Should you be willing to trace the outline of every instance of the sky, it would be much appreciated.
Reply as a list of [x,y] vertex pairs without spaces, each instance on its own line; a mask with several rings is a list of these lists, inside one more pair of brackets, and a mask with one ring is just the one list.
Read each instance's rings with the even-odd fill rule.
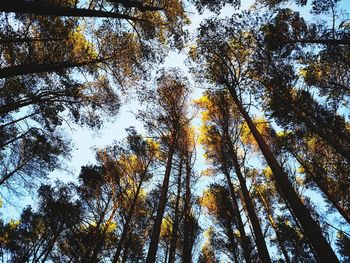
[[[73,147],[70,160],[65,161],[65,170],[56,170],[49,175],[51,181],[58,179],[65,181],[72,181],[76,180],[81,167],[88,164],[95,163],[95,148],[103,148],[112,144],[115,140],[119,141],[127,136],[125,129],[133,125],[139,132],[144,133],[142,124],[134,117],[141,105],[135,100],[131,100],[121,106],[120,112],[117,117],[107,121],[102,129],[98,132],[72,125],[69,129],[68,125],[65,130],[68,136],[72,139]],[[163,65],[165,68],[176,67],[180,68],[188,78],[193,88],[192,98],[196,99],[200,97],[203,91],[203,87],[198,86],[192,79],[186,61],[186,56],[185,52],[179,53],[171,50]],[[6,221],[14,217],[18,217],[23,207],[29,204],[34,204],[35,192],[30,195],[26,195],[20,198],[11,195],[8,199],[9,202],[5,201],[1,210],[4,216],[4,220]],[[198,27],[201,21],[213,14],[206,12],[200,16],[191,5],[188,9],[189,16],[192,22],[188,29],[193,34]],[[206,164],[202,155],[204,151],[198,149],[196,168],[198,172],[206,168]],[[323,203],[319,195],[311,194],[312,198],[320,207],[324,207]],[[349,12],[350,8],[350,0],[342,0],[341,7]],[[224,8],[220,16],[229,16],[235,11],[230,8]],[[207,178],[201,178],[200,185],[197,189],[202,190],[209,182]],[[242,9],[249,8],[253,1],[243,1]],[[308,10],[299,10],[308,17]]]

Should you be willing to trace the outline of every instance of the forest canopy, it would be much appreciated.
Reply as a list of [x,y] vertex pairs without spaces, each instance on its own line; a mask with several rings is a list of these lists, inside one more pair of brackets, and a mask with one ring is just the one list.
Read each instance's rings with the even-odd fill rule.
[[[343,0],[252,0],[248,2],[232,0],[0,0],[0,261],[5,262],[147,262],[183,263],[250,262],[350,262],[350,111],[350,4]],[[74,165],[75,141],[74,126],[88,132],[115,134],[106,123],[121,127],[120,117],[131,100],[134,105],[133,118],[127,119],[125,137],[113,135],[114,142],[107,145],[92,145],[95,156],[67,179],[65,171]],[[182,60],[182,67],[174,67]],[[17,209],[17,214],[12,212],[10,207]]]

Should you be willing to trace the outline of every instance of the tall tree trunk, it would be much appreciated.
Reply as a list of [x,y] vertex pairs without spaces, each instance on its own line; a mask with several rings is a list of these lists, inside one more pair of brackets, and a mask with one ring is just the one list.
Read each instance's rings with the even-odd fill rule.
[[247,209],[248,215],[252,225],[254,234],[256,239],[256,243],[259,255],[262,262],[270,263],[271,260],[266,244],[262,231],[259,220],[256,213],[253,203],[246,185],[246,181],[242,173],[232,141],[228,140],[229,145],[229,150],[230,156],[234,166],[235,172],[239,181],[245,205]]
[[191,167],[189,154],[187,151],[187,154],[185,164],[186,169],[185,186],[185,191],[184,212],[184,230],[183,253],[183,257],[182,259],[184,263],[188,263],[192,262],[191,257],[191,244],[190,240],[191,236],[190,215],[191,207],[191,192],[190,185],[191,171]]
[[177,193],[174,212],[174,218],[172,230],[170,245],[169,258],[169,259],[168,263],[174,263],[175,259],[176,248],[177,240],[177,235],[179,223],[179,206],[181,194],[181,187],[182,167],[182,160],[180,160],[179,171],[177,185]]
[[327,263],[330,262],[340,262],[323,235],[320,227],[312,217],[308,208],[303,204],[288,178],[288,176],[284,171],[273,155],[270,149],[267,145],[264,139],[257,129],[249,115],[238,98],[234,89],[230,88],[228,89],[237,107],[247,124],[258,145],[273,173],[274,179],[285,198],[290,205],[293,212],[302,226],[306,236],[310,241],[317,254],[319,261]]
[[227,169],[225,169],[224,174],[226,178],[227,183],[229,187],[231,197],[233,206],[233,209],[235,217],[238,230],[240,234],[241,243],[244,254],[245,261],[248,263],[251,263],[251,259],[249,241],[245,231],[243,222],[241,217],[239,208],[233,185],[231,179],[230,175]]
[[129,228],[132,218],[138,199],[141,189],[143,181],[144,180],[141,180],[138,185],[137,188],[136,192],[130,207],[125,223],[123,227],[123,230],[119,240],[115,254],[114,254],[112,262],[115,263],[117,263],[119,259],[122,248],[127,235],[128,232],[129,234]]
[[339,205],[337,201],[332,195],[323,181],[318,175],[311,171],[305,161],[303,161],[301,157],[296,154],[295,152],[290,149],[291,153],[294,157],[305,170],[306,173],[310,175],[318,187],[331,203],[337,210],[342,217],[346,220],[349,225],[350,223],[350,212]]
[[349,142],[349,138],[348,136],[336,131],[332,128],[332,134],[330,134],[328,129],[324,131],[323,127],[326,126],[327,128],[327,124],[317,122],[317,118],[315,118],[316,122],[316,124],[308,118],[304,117],[305,112],[300,112],[302,113],[297,113],[297,114],[300,119],[309,130],[313,133],[317,135],[330,145],[334,150],[340,154],[345,158],[350,161],[350,149],[340,141],[335,138],[335,136],[339,135],[338,139],[342,137],[346,140],[345,141]]
[[26,13],[38,15],[49,16],[59,16],[82,17],[95,17],[106,18],[125,19],[133,21],[142,21],[142,19],[124,14],[113,12],[104,11],[88,9],[83,9],[65,6],[61,6],[52,4],[45,3],[41,1],[12,0],[0,0],[0,12],[5,12]]
[[[94,253],[98,253],[96,254],[96,258],[99,251],[96,252],[97,248],[101,246],[102,248],[102,242],[104,242],[104,237],[103,230],[101,233],[101,227],[103,224],[106,215],[108,211],[109,205],[112,200],[112,196],[110,194],[104,208],[99,215],[99,219],[96,224],[96,225],[93,229],[92,233],[90,233],[93,238],[95,238],[94,242],[90,245],[88,247],[86,252],[82,257],[82,262],[93,263],[92,258],[94,257]],[[113,208],[116,210],[116,207]]]
[[156,257],[159,241],[159,237],[161,228],[161,225],[165,209],[168,191],[171,172],[173,156],[175,151],[175,142],[174,137],[169,148],[169,151],[166,166],[163,182],[161,190],[161,193],[154,225],[152,231],[150,243],[146,260],[146,263],[155,263]]
[[282,239],[277,226],[272,215],[271,209],[270,208],[265,199],[259,190],[258,191],[258,197],[260,201],[263,205],[268,216],[268,219],[276,234],[278,244],[280,248],[287,263],[290,263],[291,261],[289,257],[288,253],[285,247]]
[[7,44],[20,43],[24,43],[41,42],[47,42],[62,41],[65,39],[63,38],[33,38],[28,37],[24,38],[0,38],[0,44]]
[[234,233],[232,228],[232,224],[229,222],[227,226],[228,236],[230,243],[231,250],[233,254],[234,258],[234,262],[239,263],[239,261],[237,251],[237,243],[235,241]]
[[293,44],[298,43],[310,45],[314,44],[329,45],[334,45],[332,46],[339,45],[346,45],[350,46],[350,40],[348,39],[294,39],[285,42],[283,43],[289,44]]
[[124,249],[122,259],[122,261],[120,262],[125,263],[127,261],[127,257],[130,244],[131,240],[131,235],[129,235],[129,237],[127,239]]
[[164,263],[167,263],[169,254],[169,245],[167,241],[166,243],[166,247],[165,254]]
[[101,58],[78,62],[76,61],[68,61],[56,62],[45,64],[26,64],[7,67],[0,69],[0,78],[8,78],[17,76],[22,75],[38,73],[50,72],[61,71],[67,69],[84,66],[90,65],[103,62],[112,59],[112,57],[107,57],[105,58]]

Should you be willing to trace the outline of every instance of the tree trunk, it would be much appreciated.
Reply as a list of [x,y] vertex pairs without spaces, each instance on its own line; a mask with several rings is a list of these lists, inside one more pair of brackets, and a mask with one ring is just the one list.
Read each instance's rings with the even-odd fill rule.
[[[26,38],[6,38],[0,39],[0,44],[5,44],[22,43],[40,42],[49,42],[58,41],[62,41],[65,39],[63,38],[32,38],[28,37]],[[1,6],[1,2],[0,4]]]
[[232,227],[233,226],[229,223],[226,227],[228,232],[227,233],[229,240],[232,253],[233,253],[234,261],[235,262],[239,263],[239,261],[237,251],[237,243],[235,241],[234,233]]
[[7,67],[0,69],[0,78],[8,78],[23,75],[38,73],[50,72],[61,71],[67,69],[84,66],[90,65],[107,61],[113,57],[109,57],[107,58],[102,58],[79,62],[75,61],[70,61],[56,62],[45,64],[26,64]]
[[285,198],[290,205],[293,212],[296,216],[302,227],[306,236],[310,241],[317,255],[320,262],[340,262],[323,235],[320,227],[312,217],[309,210],[302,202],[292,185],[289,181],[288,176],[272,154],[264,139],[259,132],[238,98],[236,92],[231,88],[228,89],[236,105],[246,122],[255,139],[258,144],[260,149],[272,171],[274,176],[274,179]]
[[284,42],[287,44],[293,44],[298,43],[311,45],[312,44],[331,45],[346,45],[350,46],[350,40],[348,39],[294,39],[292,40]]
[[268,219],[276,234],[277,240],[280,248],[287,263],[290,263],[291,261],[289,257],[288,253],[285,247],[281,237],[278,231],[278,228],[275,222],[271,212],[270,206],[266,203],[265,199],[262,195],[260,191],[258,191],[258,197],[263,205],[268,216]]
[[230,176],[227,170],[225,169],[224,175],[225,175],[227,183],[229,187],[231,197],[233,206],[233,209],[237,225],[240,235],[241,243],[244,254],[245,261],[248,263],[251,263],[251,259],[249,241],[245,231],[243,222],[241,217],[239,208],[234,189]]
[[28,13],[31,14],[47,16],[59,16],[82,17],[96,17],[105,18],[124,19],[134,21],[142,21],[142,19],[124,14],[113,12],[103,11],[88,9],[83,9],[65,6],[61,6],[52,4],[45,4],[42,2],[37,1],[15,0],[0,0],[0,12]]
[[175,259],[176,248],[177,240],[177,234],[179,223],[179,205],[181,194],[181,187],[182,167],[182,160],[180,160],[179,170],[177,186],[177,193],[174,212],[174,218],[172,230],[170,245],[169,258],[169,259],[168,263],[174,263]]
[[191,199],[190,201],[191,196],[190,181],[191,175],[190,158],[187,154],[185,164],[186,168],[185,187],[185,191],[184,212],[184,230],[183,257],[182,259],[184,263],[188,263],[192,262],[191,257],[191,244],[190,239],[191,235],[190,216],[191,204],[190,206]]
[[157,211],[157,213],[151,236],[151,239],[147,256],[146,261],[146,263],[154,263],[156,259],[157,250],[158,248],[159,238],[162,220],[165,209],[168,191],[171,172],[172,164],[173,157],[175,149],[175,145],[174,138],[171,145],[170,145],[168,157],[162,186],[161,191],[160,199]]
[[237,156],[235,152],[234,147],[231,140],[228,140],[229,145],[229,151],[237,177],[239,181],[245,205],[247,209],[248,215],[252,225],[254,234],[256,239],[256,243],[258,251],[259,256],[262,262],[270,263],[271,260],[266,244],[262,231],[259,220],[256,213],[253,203],[246,185],[246,181],[241,171],[241,168],[238,162]]
[[349,225],[350,223],[350,212],[341,207],[329,191],[327,187],[324,182],[320,179],[318,175],[311,171],[306,163],[302,159],[302,158],[297,155],[293,150],[289,149],[288,149],[292,155],[299,163],[305,170],[307,174],[312,177],[313,181],[315,182],[317,186],[337,210],[342,217],[346,220]]
[[128,232],[129,232],[129,226],[132,219],[133,214],[138,200],[139,193],[140,193],[143,181],[144,180],[141,180],[137,187],[137,189],[128,213],[125,223],[123,227],[123,230],[118,243],[116,252],[115,253],[113,257],[113,263],[117,263],[118,262],[123,245]]

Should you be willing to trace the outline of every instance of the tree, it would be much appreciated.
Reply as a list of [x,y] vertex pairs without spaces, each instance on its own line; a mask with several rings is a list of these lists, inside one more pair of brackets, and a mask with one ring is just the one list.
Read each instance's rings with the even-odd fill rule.
[[[282,194],[287,201],[303,227],[305,234],[312,244],[320,260],[324,258],[332,258],[335,262],[339,261],[324,236],[319,226],[312,217],[310,212],[307,207],[303,204],[295,190],[291,184],[286,173],[273,155],[269,147],[264,139],[261,135],[244,106],[242,100],[242,94],[243,88],[254,88],[254,80],[250,79],[249,62],[254,52],[254,39],[250,33],[243,27],[237,16],[233,19],[220,22],[216,20],[210,20],[203,24],[199,32],[200,36],[197,45],[197,50],[192,51],[203,63],[204,71],[208,80],[222,88],[226,88],[230,93],[237,108],[247,124],[268,164],[273,172],[275,181]],[[214,30],[214,28],[220,28],[220,30]]]
[[202,263],[214,263],[218,262],[217,258],[216,257],[214,249],[212,245],[212,241],[213,231],[212,229],[208,229],[205,234],[206,238],[206,241],[202,248],[201,254],[200,254],[199,258],[199,262]]
[[173,158],[181,131],[182,127],[188,123],[188,119],[186,118],[188,98],[189,91],[185,81],[175,72],[164,73],[159,80],[156,92],[150,94],[149,101],[152,108],[147,112],[142,113],[141,117],[151,134],[158,136],[164,149],[163,150],[163,157],[166,161],[164,175],[159,202],[152,232],[151,239],[146,262],[155,262],[158,244],[162,219],[164,214],[167,198]]
[[[116,87],[125,89],[130,83],[147,77],[148,68],[156,61],[161,61],[167,45],[181,47],[183,32],[182,27],[188,22],[181,1],[162,3],[131,1],[105,2],[87,1],[80,4],[76,1],[51,1],[47,3],[40,1],[5,1],[0,4],[0,10],[4,11],[1,16],[0,52],[3,58],[0,65],[1,90],[0,95],[0,146],[5,165],[1,167],[2,181],[28,174],[29,166],[35,166],[35,160],[42,164],[40,168],[43,175],[60,165],[46,161],[37,153],[32,159],[24,158],[17,160],[11,156],[19,156],[20,146],[25,141],[35,144],[37,134],[52,142],[63,141],[58,131],[63,124],[71,121],[97,128],[101,126],[104,113],[108,116],[116,115],[120,104]],[[46,153],[56,159],[69,151],[67,147]],[[94,24],[83,22],[82,17],[96,17],[99,22]]]
[[[208,156],[212,158],[214,163],[217,163],[226,177],[227,183],[231,190],[231,195],[235,208],[234,210],[238,211],[238,207],[230,175],[230,170],[233,169],[238,179],[243,198],[242,202],[247,210],[249,218],[252,224],[257,244],[260,259],[265,262],[269,262],[270,258],[255,209],[246,184],[246,180],[241,170],[242,170],[238,155],[240,130],[239,126],[242,126],[242,121],[236,108],[225,91],[216,93],[206,93],[207,97],[198,102],[205,111],[202,118],[204,122],[203,131],[203,143],[206,148]],[[242,243],[245,253],[246,262],[250,260],[250,255],[248,241],[245,235],[241,220],[239,214],[236,214],[238,226],[242,235]]]
[[12,262],[44,262],[55,258],[57,245],[67,234],[67,230],[78,225],[82,217],[82,209],[79,201],[71,201],[75,189],[67,185],[58,185],[54,188],[48,185],[42,185],[39,190],[39,206],[36,212],[30,207],[25,208],[22,212],[20,219],[17,221],[11,221],[1,227],[2,248],[9,257]]
[[118,262],[123,247],[124,245],[124,254],[127,249],[125,245],[127,235],[132,235],[131,223],[132,223],[136,208],[140,206],[140,199],[142,198],[143,184],[149,180],[151,175],[150,172],[157,158],[158,152],[158,145],[153,141],[149,140],[145,140],[133,130],[131,130],[128,139],[130,149],[128,155],[125,152],[120,160],[119,159],[117,165],[128,175],[128,179],[131,181],[131,185],[126,189],[128,198],[129,199],[128,210],[126,214],[125,221],[119,240],[116,251],[113,257],[113,262]]
[[202,109],[202,117],[203,125],[201,128],[201,143],[205,146],[206,156],[212,162],[214,167],[218,166],[218,172],[223,173],[226,179],[226,183],[230,190],[235,220],[238,229],[240,233],[241,241],[246,262],[251,262],[251,246],[248,239],[240,213],[240,209],[238,205],[237,194],[231,179],[230,171],[232,170],[232,161],[228,152],[227,139],[232,136],[236,136],[238,129],[236,129],[240,124],[241,120],[236,113],[236,110],[231,102],[230,98],[226,92],[208,92],[201,99],[196,102],[198,106]]
[[[234,230],[235,218],[234,209],[232,205],[232,202],[229,197],[230,195],[228,189],[218,184],[212,184],[209,188],[205,190],[202,198],[201,199],[201,204],[208,212],[222,229],[224,233],[223,250],[227,250],[228,254],[233,258],[234,258],[235,262],[239,262],[240,257],[237,248],[237,241],[238,237]],[[250,255],[248,261],[248,263],[250,259]]]

